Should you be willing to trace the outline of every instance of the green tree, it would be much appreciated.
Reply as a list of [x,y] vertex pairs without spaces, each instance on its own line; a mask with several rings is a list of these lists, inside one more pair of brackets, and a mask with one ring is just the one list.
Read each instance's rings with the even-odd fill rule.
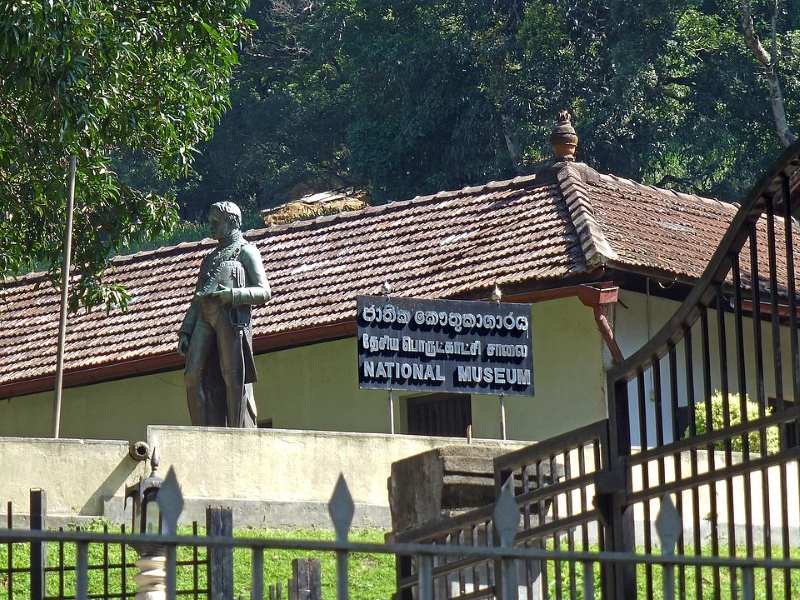
[[312,191],[354,185],[371,189],[374,201],[388,201],[530,172],[550,155],[548,139],[555,115],[563,108],[571,109],[580,138],[579,158],[600,170],[663,186],[738,200],[780,149],[770,80],[778,76],[787,126],[796,125],[800,98],[800,21],[797,0],[752,0],[747,4],[755,36],[776,60],[765,66],[749,46],[742,10],[746,0],[427,0],[254,0],[249,13],[259,28],[245,49],[233,83],[232,106],[196,161],[194,174],[177,193],[184,217],[197,218],[211,201],[231,198],[254,211]]
[[[727,425],[738,425],[742,423],[741,397],[737,394],[728,394],[729,413],[726,425],[725,419],[723,394],[717,389],[711,397],[711,410],[710,419],[707,415],[705,402],[701,401],[694,405],[694,416],[697,435],[703,434],[710,430],[707,427],[709,419],[711,426],[711,431],[719,431],[725,429]],[[765,435],[766,451],[762,451],[759,431],[752,431],[747,434],[749,452],[772,454],[780,450],[780,436],[777,426],[765,427]],[[760,416],[758,403],[752,400],[745,394],[746,417],[748,421],[756,421]],[[741,436],[731,438],[731,450],[739,452],[743,451],[743,440]],[[725,443],[721,441],[714,445],[716,450],[725,450]],[[772,415],[773,410],[768,407],[765,412],[766,416]],[[689,436],[690,428],[687,428],[685,435]]]
[[229,79],[237,60],[236,46],[252,30],[244,16],[247,0],[193,0],[181,2],[132,1],[116,3],[93,0],[0,0],[0,250],[0,276],[20,271],[30,260],[47,264],[53,281],[60,280],[60,260],[65,219],[67,157],[74,155],[78,158],[75,221],[74,265],[80,277],[73,291],[72,306],[125,303],[124,289],[104,283],[101,275],[110,255],[131,244],[169,232],[176,220],[176,203],[171,195],[136,189],[123,182],[112,168],[112,155],[133,152],[152,161],[160,178],[185,175],[200,142],[208,138],[228,104]]

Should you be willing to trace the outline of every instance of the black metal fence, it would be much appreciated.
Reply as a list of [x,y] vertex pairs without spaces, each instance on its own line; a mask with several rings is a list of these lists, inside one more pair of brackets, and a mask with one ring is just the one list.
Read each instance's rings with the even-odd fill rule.
[[[515,592],[525,598],[546,597],[548,590],[557,590],[575,599],[586,577],[575,560],[561,560],[559,551],[592,553],[604,549],[605,528],[594,502],[596,476],[603,468],[608,436],[608,421],[602,421],[494,459],[495,491],[498,498],[504,490],[515,503],[508,510],[521,519],[518,531],[515,523],[514,547],[535,550],[537,558],[526,559],[515,566],[518,571],[513,577],[519,589]],[[396,535],[397,541],[454,548],[456,553],[436,556],[430,566],[436,598],[466,598],[493,597],[500,594],[503,584],[501,559],[490,553],[481,562],[457,552],[458,547],[493,548],[500,544],[500,536],[495,523],[496,506],[488,506]],[[419,583],[421,565],[411,557],[399,562],[398,591],[402,598],[412,598]]]
[[[71,532],[94,540],[87,545],[85,561],[86,598],[118,599],[135,598],[137,590],[135,579],[140,570],[136,563],[139,554],[129,546],[132,539],[124,524],[116,531],[109,531],[108,525],[84,528],[76,526],[66,531],[63,526],[53,531],[58,537],[49,542],[29,538],[28,532],[36,532],[47,537],[44,494],[43,490],[31,490],[29,512],[23,515],[29,520],[29,529],[14,528],[15,515],[12,502],[6,504],[4,541],[0,547],[0,600],[30,599],[41,600],[69,600],[77,598],[80,577],[78,545],[70,537]],[[210,553],[207,546],[197,541],[203,539],[198,524],[195,520],[186,530],[193,543],[176,545],[175,568],[175,596],[186,598],[233,597],[233,556],[228,548],[216,547]],[[296,558],[291,560],[292,574],[287,581],[278,581],[265,586],[269,600],[321,600],[321,564],[317,558]],[[233,537],[231,509],[209,507],[205,530],[207,534]]]
[[485,549],[501,538],[497,515],[486,507],[403,534],[400,540],[435,544],[443,554],[432,563],[408,561],[401,565],[397,585],[405,599],[422,590],[422,579],[432,576],[439,597],[471,598],[675,598],[781,598],[788,600],[800,597],[800,391],[800,345],[798,341],[797,248],[800,243],[800,229],[793,217],[800,209],[800,144],[794,146],[774,165],[740,209],[702,277],[668,323],[641,349],[608,373],[609,419],[495,460],[495,477],[521,509],[522,527],[508,543],[520,552],[514,567],[508,549],[478,558],[464,554],[464,541]]
[[[68,600],[76,598],[77,574],[77,554],[75,546],[65,541],[71,531],[80,534],[110,536],[108,524],[103,524],[98,528],[76,526],[67,531],[61,526],[56,531],[66,537],[48,544],[40,541],[13,541],[10,537],[0,544],[0,556],[4,554],[0,563],[0,599],[11,600],[33,598],[48,600]],[[136,593],[134,578],[138,571],[135,565],[137,554],[126,544],[120,541],[113,543],[106,540],[92,544],[86,558],[87,579],[91,581],[94,592],[88,598],[121,599],[133,599]],[[204,546],[194,545],[177,547],[176,568],[179,574],[176,595],[186,598],[207,598],[207,573],[209,558]],[[29,510],[24,514],[29,520],[29,529],[14,528],[15,512],[11,501],[6,504],[4,523],[8,533],[17,532],[42,531],[47,520],[43,490],[31,490]],[[191,522],[192,536],[197,537],[199,530],[198,522]],[[128,534],[126,526],[122,525],[117,532],[123,540]]]
[[[608,380],[611,447],[610,468],[622,489],[610,499],[611,549],[628,552],[640,547],[647,556],[657,551],[651,525],[666,493],[674,497],[681,526],[676,552],[684,555],[755,559],[761,556],[767,561],[756,584],[760,598],[796,599],[800,593],[800,579],[789,567],[779,568],[768,562],[773,558],[792,559],[797,548],[800,507],[798,424],[800,420],[800,352],[798,348],[798,308],[796,264],[800,230],[793,218],[800,202],[797,190],[800,167],[800,145],[789,149],[742,205],[702,277],[669,322],[641,349],[610,371]],[[705,569],[678,564],[679,597],[738,598],[746,575],[717,561]],[[620,565],[614,571],[616,597],[656,597],[656,577],[651,565],[638,570]]]

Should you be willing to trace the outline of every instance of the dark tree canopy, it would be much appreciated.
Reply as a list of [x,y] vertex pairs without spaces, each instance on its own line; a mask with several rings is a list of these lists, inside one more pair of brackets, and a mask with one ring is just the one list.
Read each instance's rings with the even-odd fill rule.
[[156,164],[161,177],[183,176],[200,142],[210,137],[213,127],[228,106],[229,78],[237,61],[236,46],[251,29],[244,17],[247,0],[192,0],[179,2],[67,0],[0,0],[0,276],[16,272],[32,261],[48,265],[53,279],[58,281],[65,217],[68,156],[77,155],[74,263],[80,278],[73,297],[73,304],[125,303],[122,288],[102,284],[101,274],[109,256],[131,243],[168,233],[177,218],[175,198],[123,185],[111,167],[112,155],[134,151]]
[[779,82],[788,132],[799,130],[800,97],[800,0],[253,0],[248,15],[259,28],[243,46],[239,67],[235,48],[249,31],[244,0],[109,3],[71,0],[40,2],[0,2],[0,204],[0,273],[16,272],[28,258],[46,262],[57,279],[65,192],[65,159],[74,152],[79,158],[76,264],[83,275],[78,296],[88,304],[121,298],[119,289],[96,285],[107,256],[168,232],[176,217],[174,191],[184,219],[199,219],[212,201],[236,200],[249,214],[305,193],[346,186],[366,187],[378,203],[528,173],[549,156],[548,136],[558,110],[569,109],[581,140],[578,157],[600,170],[650,183],[735,200],[746,191],[785,141],[776,130],[774,88]]
[[[273,205],[301,193],[345,185],[367,186],[378,202],[526,173],[549,154],[547,139],[557,111],[570,108],[581,139],[579,158],[601,170],[652,183],[736,200],[780,147],[771,114],[765,71],[746,46],[741,24],[741,0],[437,0],[254,0],[250,10],[259,27],[235,77],[233,107],[197,162],[197,178],[178,194],[186,216],[198,215],[213,199],[230,198],[257,208]],[[800,6],[796,0],[778,2],[776,41],[787,114],[797,122],[800,96]],[[773,1],[751,1],[756,32],[769,41]]]

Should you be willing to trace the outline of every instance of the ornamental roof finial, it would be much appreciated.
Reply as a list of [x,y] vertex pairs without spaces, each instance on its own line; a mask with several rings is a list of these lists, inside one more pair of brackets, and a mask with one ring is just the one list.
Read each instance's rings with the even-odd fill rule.
[[574,128],[571,123],[571,117],[569,112],[565,110],[559,113],[556,125],[553,129],[550,137],[550,141],[552,145],[554,158],[558,161],[574,161],[574,157],[578,141],[578,137]]

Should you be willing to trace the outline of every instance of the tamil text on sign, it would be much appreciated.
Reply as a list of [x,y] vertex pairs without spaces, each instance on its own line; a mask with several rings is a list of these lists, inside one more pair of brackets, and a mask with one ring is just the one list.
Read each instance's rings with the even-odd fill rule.
[[533,395],[533,369],[530,315],[530,306],[526,304],[361,296],[357,300],[359,384],[361,388],[517,395]]

